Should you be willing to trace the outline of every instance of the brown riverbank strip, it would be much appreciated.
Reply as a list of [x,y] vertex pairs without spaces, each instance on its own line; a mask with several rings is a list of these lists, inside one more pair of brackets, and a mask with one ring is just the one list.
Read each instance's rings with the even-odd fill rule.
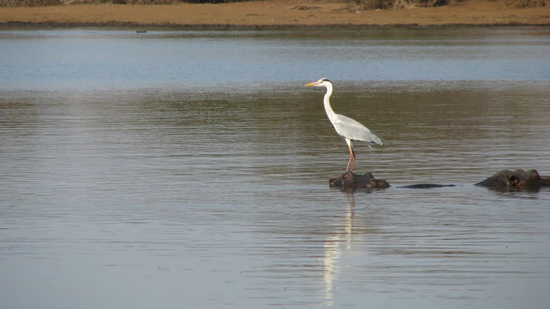
[[312,27],[316,26],[333,27],[360,26],[460,26],[517,25],[550,25],[550,7],[528,8],[512,8],[504,6],[501,2],[488,2],[484,0],[472,0],[449,6],[437,7],[414,7],[402,9],[378,10],[362,10],[341,2],[286,0],[265,1],[219,4],[136,5],[113,5],[109,4],[89,5],[73,5],[42,7],[0,7],[0,24],[1,28],[34,27],[177,27],[202,28],[245,27]]

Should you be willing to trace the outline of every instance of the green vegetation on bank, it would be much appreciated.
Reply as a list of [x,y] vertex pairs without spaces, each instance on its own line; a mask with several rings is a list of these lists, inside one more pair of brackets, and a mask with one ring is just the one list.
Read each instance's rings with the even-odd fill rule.
[[[211,4],[237,2],[260,1],[262,0],[0,0],[0,7],[33,7],[44,6],[67,5],[90,4],[127,4],[138,5],[142,4],[146,5],[150,4],[161,5],[184,3],[209,3]],[[466,0],[334,0],[346,3],[348,3],[362,9],[385,9],[415,7],[430,7],[452,5]],[[486,0],[488,1],[501,2],[510,7],[516,8],[539,7],[545,7],[550,6],[550,0]]]

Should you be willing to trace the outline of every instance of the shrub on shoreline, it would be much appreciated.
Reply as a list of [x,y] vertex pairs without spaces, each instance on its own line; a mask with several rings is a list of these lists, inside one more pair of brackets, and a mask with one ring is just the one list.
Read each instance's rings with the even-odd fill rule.
[[505,0],[506,5],[510,7],[517,8],[523,8],[542,7],[546,7],[550,6],[550,0]]
[[401,8],[420,7],[429,7],[444,6],[460,2],[463,0],[347,0],[349,1],[357,6],[358,8],[366,10],[383,9]]
[[49,6],[53,6],[62,4],[62,0],[0,0],[0,7],[30,7]]
[[[368,10],[383,9],[405,8],[416,7],[431,7],[444,6],[456,4],[468,0],[343,0],[348,2],[350,6],[354,6],[360,9]],[[550,0],[486,0],[488,1],[501,2],[505,5],[512,8],[521,8],[544,7],[550,6]]]
[[213,4],[235,2],[245,2],[251,0],[0,0],[0,7],[30,7],[49,6],[62,5],[85,4],[121,4],[144,5],[166,5],[184,3],[208,3]]

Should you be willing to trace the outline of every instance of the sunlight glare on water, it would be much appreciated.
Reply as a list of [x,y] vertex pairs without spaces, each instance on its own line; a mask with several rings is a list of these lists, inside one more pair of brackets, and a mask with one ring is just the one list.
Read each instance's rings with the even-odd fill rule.
[[[176,308],[347,307],[544,308],[550,300],[546,288],[550,283],[550,191],[495,191],[472,185],[503,169],[537,169],[542,175],[550,175],[550,74],[550,38],[545,28],[389,29],[316,32],[303,31],[160,31],[139,35],[131,31],[66,30],[62,31],[0,31],[0,275],[1,308]],[[333,109],[366,124],[386,145],[371,149],[356,142],[356,173],[370,172],[393,185],[388,190],[346,192],[328,188],[328,179],[340,175],[348,162],[346,144],[334,131],[322,108],[323,89],[304,88],[304,84],[325,76],[334,81]],[[425,190],[404,189],[399,186],[417,183],[453,184],[457,186]]]

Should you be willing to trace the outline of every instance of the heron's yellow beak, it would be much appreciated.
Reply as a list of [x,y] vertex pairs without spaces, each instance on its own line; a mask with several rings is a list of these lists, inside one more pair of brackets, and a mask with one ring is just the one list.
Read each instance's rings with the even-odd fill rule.
[[304,86],[306,87],[314,86],[318,83],[314,82],[311,82],[313,83],[309,83]]

